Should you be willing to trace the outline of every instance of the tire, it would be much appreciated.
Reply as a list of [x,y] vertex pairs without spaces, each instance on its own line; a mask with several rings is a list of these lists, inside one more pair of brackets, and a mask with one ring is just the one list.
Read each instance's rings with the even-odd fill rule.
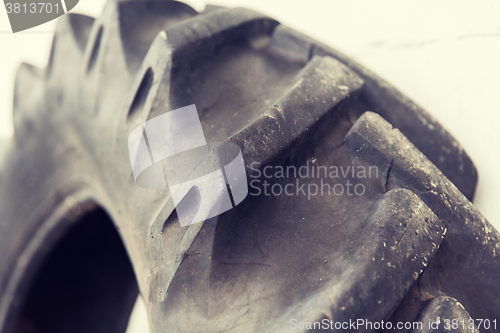
[[[427,113],[381,79],[338,52],[253,11],[209,6],[202,14],[181,3],[165,1],[109,1],[99,19],[67,13],[59,20],[46,70],[23,64],[19,69],[15,82],[14,113],[15,136],[4,155],[0,176],[0,252],[0,332],[124,332],[138,291],[145,300],[152,332],[282,332],[301,322],[329,322],[331,331],[344,331],[334,325],[360,319],[374,323],[422,322],[449,313],[460,319],[487,319],[491,326],[478,328],[481,332],[494,331],[493,322],[499,313],[499,234],[472,205],[477,179],[475,167],[460,145]],[[251,195],[227,213],[181,228],[169,190],[144,189],[134,184],[126,140],[131,130],[162,113],[195,103],[207,140],[232,142],[241,148],[249,181],[266,181],[265,166],[325,166],[375,168],[376,175],[367,178],[348,173],[342,178],[365,189],[361,195]],[[292,179],[308,188],[322,188],[324,179],[297,176]],[[428,327],[413,327],[389,331],[428,332]],[[291,180],[280,178],[274,182],[284,188]],[[331,189],[340,181],[334,177],[326,179]],[[362,326],[357,331],[375,331],[376,327]]]

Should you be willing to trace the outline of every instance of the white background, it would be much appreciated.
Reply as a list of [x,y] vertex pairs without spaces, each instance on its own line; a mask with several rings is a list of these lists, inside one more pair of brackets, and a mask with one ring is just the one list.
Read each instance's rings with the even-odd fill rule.
[[[213,0],[209,3],[231,7],[242,6],[262,12],[297,30],[338,49],[367,67],[395,86],[438,119],[463,146],[477,167],[479,174],[479,181],[475,204],[495,227],[500,230],[500,190],[499,161],[500,133],[497,129],[500,118],[500,1],[403,1],[399,0],[353,1],[316,0],[302,1],[247,0],[223,1]],[[23,32],[12,34],[5,10],[0,9],[0,138],[10,138],[13,133],[11,113],[14,78],[17,67],[24,61],[42,68],[46,65],[56,20]],[[105,0],[81,0],[72,12],[98,16],[102,10]],[[144,313],[140,311],[134,314],[141,317],[130,330],[140,332],[144,321]],[[203,10],[206,2],[202,0],[185,1],[199,11]]]

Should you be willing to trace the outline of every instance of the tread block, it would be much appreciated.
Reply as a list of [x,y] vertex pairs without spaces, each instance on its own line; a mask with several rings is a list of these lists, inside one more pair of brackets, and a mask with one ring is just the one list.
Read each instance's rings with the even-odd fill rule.
[[[395,129],[381,117],[374,113],[368,112],[359,118],[346,137],[345,145],[364,159],[373,163],[382,160],[391,160],[391,168],[387,178],[388,188],[406,188],[416,193],[444,223],[448,230],[439,254],[420,280],[420,289],[427,298],[444,294],[455,298],[471,311],[472,318],[493,319],[500,312],[499,295],[491,290],[500,290],[500,254],[497,250],[500,246],[500,235],[453,183],[444,176],[439,169],[428,160],[399,130]],[[486,284],[479,282],[485,279],[491,282]],[[477,303],[477,298],[482,301]]]
[[[416,329],[411,333],[443,333],[452,331],[460,333],[480,333],[477,329],[470,327],[471,323],[474,323],[473,327],[477,327],[478,325],[476,321],[470,321],[472,319],[466,309],[455,299],[451,297],[441,296],[430,300],[423,310],[419,317],[419,322],[423,323],[422,329]],[[491,327],[491,323],[487,326]]]
[[36,114],[44,111],[41,103],[44,99],[44,93],[43,70],[28,64],[22,63],[18,69],[16,75],[14,90],[13,109],[14,135],[18,144],[24,145],[30,137],[29,133],[32,132],[36,125]]
[[397,128],[441,170],[462,192],[468,199],[472,201],[477,183],[477,170],[469,157],[458,142],[428,113],[396,89],[373,73],[345,55],[294,30],[284,26],[279,26],[281,37],[292,42],[296,48],[309,51],[309,58],[315,55],[324,56],[330,56],[345,64],[364,80],[365,84],[361,92],[358,108],[358,117],[368,110],[378,113],[396,128]]
[[168,29],[169,27],[191,18],[198,14],[194,9],[184,3],[173,1],[150,1],[146,2],[140,1],[128,1],[118,3],[118,8],[120,35],[125,56],[129,72],[133,75],[138,71],[141,64],[154,39],[159,32]]

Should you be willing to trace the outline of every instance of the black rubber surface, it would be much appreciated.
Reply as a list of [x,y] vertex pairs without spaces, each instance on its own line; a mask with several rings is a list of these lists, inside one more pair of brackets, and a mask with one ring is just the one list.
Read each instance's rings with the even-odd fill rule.
[[[392,322],[419,321],[448,312],[466,318],[494,320],[500,314],[499,234],[471,204],[478,176],[473,164],[458,143],[427,113],[375,75],[339,53],[252,10],[209,7],[202,14],[181,3],[166,1],[110,1],[98,20],[76,14],[65,14],[59,21],[46,71],[23,64],[17,74],[14,101],[15,137],[6,151],[0,175],[0,331],[69,332],[123,332],[138,288],[147,306],[152,332],[289,332],[292,318],[298,322],[363,320]],[[333,188],[346,182],[363,185],[363,195],[249,195],[239,206],[219,216],[184,228],[180,227],[169,191],[144,189],[134,183],[127,150],[127,134],[150,118],[195,103],[207,141],[228,141],[241,146],[249,182],[261,179],[265,166],[335,166],[377,170],[368,178],[350,172],[341,178],[297,177],[272,180],[282,186],[300,181],[307,188]]]

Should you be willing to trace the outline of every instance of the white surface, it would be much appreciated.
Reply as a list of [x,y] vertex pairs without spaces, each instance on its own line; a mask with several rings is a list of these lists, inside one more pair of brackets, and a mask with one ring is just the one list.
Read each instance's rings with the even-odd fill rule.
[[[239,6],[254,9],[277,19],[282,23],[336,48],[353,58],[391,83],[437,118],[463,146],[477,167],[480,176],[475,204],[495,227],[500,230],[500,177],[496,168],[499,161],[500,134],[496,129],[500,120],[500,1],[476,1],[472,2],[454,1],[399,1],[393,0],[359,1],[310,0],[305,1],[239,0],[215,1],[209,3],[232,7]],[[19,64],[24,61],[43,68],[47,62],[54,25],[54,21],[18,34],[12,35],[5,11],[0,10],[0,32],[1,58],[0,87],[0,137],[9,137],[13,134],[11,114],[13,87],[15,72]],[[105,2],[100,0],[81,0],[72,12],[98,16]],[[202,10],[206,2],[201,0],[185,1],[198,10]],[[138,306],[138,311],[144,311],[144,307]]]
[[149,326],[147,311],[144,303],[142,297],[139,296],[135,304],[131,315],[129,320],[128,327],[125,333],[145,333],[150,331]]

